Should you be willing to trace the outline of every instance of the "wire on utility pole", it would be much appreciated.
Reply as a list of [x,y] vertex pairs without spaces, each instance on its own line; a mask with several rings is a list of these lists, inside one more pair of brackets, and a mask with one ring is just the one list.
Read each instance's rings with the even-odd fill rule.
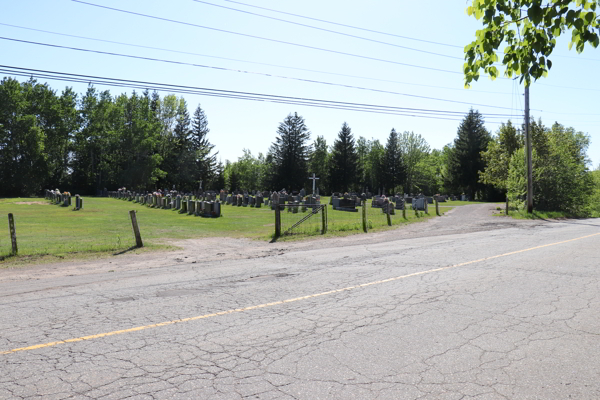
[[532,148],[531,141],[529,103],[529,87],[526,82],[525,89],[525,133],[526,141],[527,163],[527,211],[530,215],[533,211],[533,193],[532,170]]

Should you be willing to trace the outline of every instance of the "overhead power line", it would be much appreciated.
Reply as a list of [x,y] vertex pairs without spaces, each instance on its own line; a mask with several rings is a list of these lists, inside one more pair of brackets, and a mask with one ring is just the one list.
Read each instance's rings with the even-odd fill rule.
[[234,72],[273,77],[323,85],[334,86],[373,92],[404,96],[414,98],[452,103],[457,104],[463,104],[467,105],[509,110],[512,108],[485,104],[459,101],[450,99],[446,99],[382,90],[322,81],[276,75],[264,73],[232,69],[221,67],[170,60],[141,56],[96,50],[67,46],[38,42],[29,41],[18,39],[4,37],[0,37],[0,40],[4,40],[49,47],[106,55],[142,60],[189,66],[224,71]]
[[201,0],[192,0],[192,1],[212,6],[234,11],[251,15],[295,25],[326,32],[371,42],[417,52],[443,57],[460,60],[462,61],[464,57],[458,57],[440,53],[423,50],[382,41],[345,33],[333,30],[296,22],[279,18],[269,16],[239,9],[216,4]]
[[310,17],[298,14],[287,12],[277,10],[232,0],[223,0],[232,3],[239,4],[245,6],[277,13],[296,17],[320,22],[343,27],[379,34],[409,40],[455,48],[463,49],[465,46],[461,46],[432,41],[422,39],[399,35],[381,31],[335,22],[317,18]]
[[[211,58],[273,67],[337,76],[361,79],[382,82],[439,89],[459,91],[465,92],[464,88],[449,87],[408,82],[384,79],[325,71],[289,66],[260,62],[204,54],[158,47],[130,43],[70,34],[28,27],[4,23],[0,22],[0,26],[4,26],[31,31],[60,36],[126,46],[152,50],[162,51],[180,54]],[[478,90],[470,88],[467,92],[509,95],[511,94],[504,92]]]
[[[189,94],[242,100],[267,102],[343,110],[424,118],[441,119],[460,121],[465,113],[460,111],[440,110],[377,105],[364,103],[356,103],[317,99],[235,91],[180,85],[122,79],[68,73],[1,65],[0,72],[11,75],[64,81],[77,83],[107,85],[117,87],[125,87],[143,90],[154,90],[172,93]],[[509,114],[484,114],[485,117],[491,119],[503,119],[511,116]]]
[[261,40],[282,44],[319,51],[374,61],[415,68],[462,75],[462,72],[441,69],[439,68],[417,65],[373,57],[323,48],[264,37],[237,32],[181,21],[155,16],[126,10],[100,5],[79,0],[72,0],[70,1],[86,5],[119,12],[143,17],[173,23],[220,32]]

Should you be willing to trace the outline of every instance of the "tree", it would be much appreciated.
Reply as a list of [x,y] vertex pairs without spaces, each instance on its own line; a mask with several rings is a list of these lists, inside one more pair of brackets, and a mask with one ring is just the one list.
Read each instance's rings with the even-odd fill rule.
[[220,160],[216,168],[216,175],[215,180],[213,186],[216,190],[221,190],[226,188],[225,172],[225,168],[222,162]]
[[481,155],[486,166],[484,171],[480,171],[480,180],[484,183],[495,187],[502,190],[506,190],[509,166],[511,157],[519,148],[523,147],[524,143],[523,137],[512,124],[509,120],[506,124],[502,123],[495,138],[489,142],[487,150],[481,153]]
[[471,5],[467,9],[467,14],[483,22],[484,28],[476,32],[477,39],[465,47],[465,60],[464,71],[466,87],[474,80],[478,80],[481,68],[493,79],[499,75],[494,63],[498,61],[497,49],[504,46],[504,56],[501,63],[505,66],[505,76],[519,76],[529,85],[532,77],[535,80],[547,75],[553,64],[549,58],[556,45],[556,38],[571,30],[571,40],[569,50],[574,44],[578,53],[582,52],[587,42],[596,48],[600,42],[597,31],[600,24],[600,17],[595,13],[598,5],[597,0],[550,0],[545,3],[541,0],[473,0]]
[[383,157],[382,185],[387,189],[388,194],[394,194],[396,187],[405,183],[406,175],[406,167],[403,159],[403,155],[400,148],[398,135],[394,128],[392,129],[385,147],[384,159]]
[[[534,168],[534,206],[537,210],[546,211],[562,211],[579,216],[587,216],[591,209],[590,204],[594,191],[594,184],[593,177],[587,169],[586,151],[589,145],[589,137],[580,132],[576,132],[573,128],[566,128],[556,122],[551,129],[546,128],[542,130],[545,141],[540,141],[533,141],[532,161]],[[521,147],[511,157],[507,184],[509,201],[522,207],[526,191],[524,151]],[[538,127],[543,125],[538,123]]]
[[277,131],[278,135],[272,144],[269,151],[272,155],[275,168],[274,184],[278,191],[285,187],[288,190],[297,190],[305,187],[308,181],[308,164],[310,147],[307,143],[310,138],[310,132],[306,126],[304,119],[295,112],[294,115],[290,114],[280,123]]
[[379,140],[373,140],[368,142],[369,149],[365,165],[365,175],[367,186],[374,192],[380,189],[384,186],[384,163],[386,152],[385,147],[381,144]]
[[457,132],[457,137],[454,141],[454,145],[448,161],[449,174],[451,177],[451,183],[454,189],[468,194],[473,201],[477,194],[482,195],[482,191],[485,189],[484,184],[479,181],[479,171],[484,171],[485,167],[485,162],[481,156],[481,152],[485,151],[491,138],[490,133],[485,129],[483,117],[478,112],[471,109],[460,125]]
[[419,160],[415,169],[414,180],[414,184],[418,191],[422,193],[431,194],[441,193],[443,184],[443,177],[442,172],[443,168],[442,155],[442,151],[434,149]]
[[190,143],[191,149],[195,152],[197,169],[196,182],[203,181],[204,183],[204,188],[206,188],[212,180],[214,176],[216,165],[216,158],[218,153],[211,154],[214,147],[209,141],[207,136],[210,131],[208,127],[208,122],[205,114],[200,105],[199,104],[194,113],[192,124]]
[[44,151],[45,136],[36,116],[29,112],[30,104],[27,97],[27,85],[22,85],[16,80],[9,78],[4,78],[0,83],[0,179],[2,183],[0,187],[0,197],[17,196],[28,196],[41,190],[47,176],[47,157]]
[[405,168],[405,172],[406,179],[404,189],[406,193],[411,193],[415,190],[419,189],[416,184],[417,175],[419,175],[418,164],[428,155],[430,148],[426,140],[419,134],[414,134],[414,132],[406,132],[406,131],[399,135],[398,142],[399,148],[403,157]]
[[332,149],[330,169],[331,189],[334,191],[343,192],[350,191],[355,188],[358,176],[358,157],[355,146],[355,142],[349,126],[344,122]]
[[325,138],[322,136],[317,136],[313,144],[313,150],[310,157],[309,164],[309,172],[310,174],[314,173],[320,180],[315,185],[320,188],[320,193],[330,193],[329,176],[329,162],[328,158],[329,154],[328,147]]

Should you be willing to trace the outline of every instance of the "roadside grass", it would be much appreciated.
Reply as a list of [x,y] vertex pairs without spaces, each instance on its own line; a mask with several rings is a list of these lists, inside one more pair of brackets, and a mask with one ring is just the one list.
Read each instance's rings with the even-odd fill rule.
[[540,219],[556,219],[577,218],[565,212],[551,211],[546,212],[538,211],[534,210],[532,214],[527,213],[526,210],[509,210],[509,216],[516,219],[529,219],[533,220]]
[[[201,218],[171,210],[154,209],[137,203],[109,198],[86,197],[83,210],[75,211],[71,208],[52,204],[43,198],[22,198],[0,199],[0,217],[12,212],[15,220],[19,256],[11,256],[11,242],[6,222],[4,233],[0,233],[0,268],[29,263],[101,257],[128,252],[137,254],[141,252],[173,249],[172,240],[211,237],[248,238],[258,240],[272,240],[274,232],[274,212],[267,206],[257,208],[222,205],[223,218]],[[380,209],[372,208],[369,201],[368,210],[369,231],[384,231],[435,217],[435,205],[429,205],[429,215],[420,212],[418,218],[410,207],[406,210],[406,220],[402,218],[402,211],[398,210],[392,217],[392,227],[387,226],[387,219]],[[328,206],[328,232],[324,237],[335,237],[362,233],[361,211],[355,213],[331,210]],[[136,249],[128,210],[135,210],[144,245],[142,249]],[[309,225],[306,232],[300,230],[301,234],[283,237],[278,240],[300,240],[308,237],[320,235],[320,230]],[[457,206],[478,203],[457,201],[440,203],[440,215]],[[282,219],[292,223],[302,217],[303,213],[294,214],[282,213]],[[329,197],[322,197],[321,204],[329,204]]]

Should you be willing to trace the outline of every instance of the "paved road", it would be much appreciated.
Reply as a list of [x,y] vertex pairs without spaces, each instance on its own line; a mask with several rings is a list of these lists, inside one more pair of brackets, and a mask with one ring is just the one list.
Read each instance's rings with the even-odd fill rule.
[[212,259],[169,263],[152,268],[120,269],[114,262],[92,272],[61,276],[55,273],[0,271],[0,398],[167,399],[600,399],[600,257],[600,221],[524,222],[489,216],[489,206],[466,206],[420,227],[371,236],[364,235],[309,244],[274,245],[278,250],[261,257]]

